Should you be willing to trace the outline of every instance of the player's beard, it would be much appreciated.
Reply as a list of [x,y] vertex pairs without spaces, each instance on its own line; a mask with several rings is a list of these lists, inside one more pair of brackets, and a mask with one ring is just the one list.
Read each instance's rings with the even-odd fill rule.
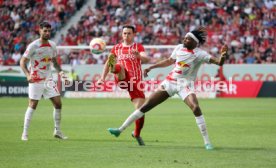
[[49,40],[49,36],[42,36],[42,39],[46,41]]

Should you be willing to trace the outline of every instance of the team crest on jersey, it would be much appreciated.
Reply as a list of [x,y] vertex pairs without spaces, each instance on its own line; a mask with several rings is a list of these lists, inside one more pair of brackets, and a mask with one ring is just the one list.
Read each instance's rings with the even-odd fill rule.
[[39,61],[43,62],[48,63],[52,60],[51,57],[47,56],[45,57]]
[[178,64],[177,65],[182,68],[188,67],[189,69],[190,67],[191,66],[184,61],[180,61],[176,63]]

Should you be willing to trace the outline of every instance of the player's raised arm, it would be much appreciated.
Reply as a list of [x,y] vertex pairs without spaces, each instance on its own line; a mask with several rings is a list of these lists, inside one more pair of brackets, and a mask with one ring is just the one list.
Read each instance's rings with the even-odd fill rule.
[[147,77],[148,76],[148,72],[153,69],[156,68],[162,67],[166,67],[171,65],[175,63],[175,59],[174,59],[170,57],[171,58],[168,58],[157,63],[148,67],[149,68],[144,69],[144,77]]
[[111,52],[108,56],[108,58],[104,65],[103,71],[102,72],[100,80],[99,78],[97,82],[98,85],[102,85],[104,82],[107,75],[108,74],[110,65],[109,66],[110,62],[115,61],[115,60],[110,61],[110,59],[114,59],[115,55],[112,53]]
[[148,63],[150,60],[150,59],[146,54],[146,52],[140,52],[140,58],[143,64],[144,63]]
[[209,62],[217,65],[221,66],[223,65],[227,55],[228,50],[228,46],[226,45],[224,45],[221,50],[220,52],[221,56],[219,58],[213,57],[210,58]]
[[142,51],[144,52],[140,52],[137,50],[133,50],[132,53],[138,58],[143,62],[141,63],[146,63],[150,61],[150,59],[146,54],[146,52]]

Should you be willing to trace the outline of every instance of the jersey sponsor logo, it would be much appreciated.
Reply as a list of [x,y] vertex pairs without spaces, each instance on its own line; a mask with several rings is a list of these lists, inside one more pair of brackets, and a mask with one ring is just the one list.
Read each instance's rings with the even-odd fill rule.
[[48,63],[53,59],[48,56],[43,58],[39,61],[43,62]]
[[136,58],[135,55],[131,54],[121,54],[120,56],[119,54],[118,60],[132,59],[132,60]]
[[176,63],[178,64],[177,65],[181,67],[181,68],[185,68],[186,67],[190,68],[190,65],[188,64],[184,61],[180,61]]

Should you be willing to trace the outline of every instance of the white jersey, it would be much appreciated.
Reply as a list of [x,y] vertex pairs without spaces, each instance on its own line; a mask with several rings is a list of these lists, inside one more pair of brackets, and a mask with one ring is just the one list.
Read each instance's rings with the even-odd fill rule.
[[194,50],[188,50],[187,48],[183,47],[183,44],[178,44],[172,53],[170,57],[176,60],[174,69],[170,72],[166,79],[172,81],[176,81],[180,79],[186,79],[190,81],[195,81],[197,74],[199,68],[202,63],[209,63],[209,61],[211,57],[212,56],[205,51],[199,48],[195,48]]
[[57,53],[56,45],[55,42],[48,40],[48,44],[42,44],[40,39],[38,39],[29,44],[24,54],[23,53],[23,57],[30,59],[30,63],[29,66],[30,70],[30,74],[33,78],[35,82],[39,82],[39,83],[52,78],[51,70],[50,66],[52,59],[52,58],[56,57]]

